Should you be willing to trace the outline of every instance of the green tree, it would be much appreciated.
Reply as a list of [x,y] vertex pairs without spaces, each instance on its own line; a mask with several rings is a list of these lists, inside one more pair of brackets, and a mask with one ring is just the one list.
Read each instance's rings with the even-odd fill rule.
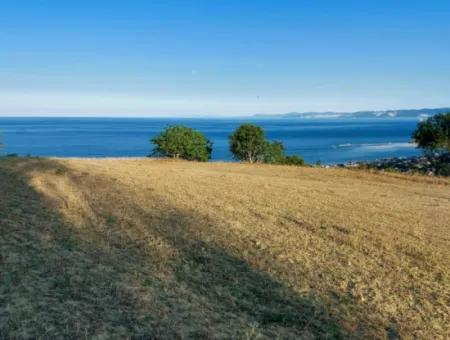
[[265,163],[274,164],[284,164],[286,157],[284,153],[284,146],[281,142],[275,141],[269,142],[271,141],[266,141],[263,157],[262,161]]
[[447,113],[437,114],[418,124],[417,129],[414,131],[413,136],[414,141],[417,143],[418,147],[422,148],[428,151],[437,150],[445,150],[450,151],[450,112]]
[[200,132],[188,127],[179,125],[168,126],[161,134],[149,140],[155,145],[153,149],[153,155],[175,158],[182,158],[188,160],[207,162],[211,157],[212,147],[212,143]]
[[250,124],[241,124],[229,138],[230,140],[230,151],[234,154],[235,159],[251,163],[258,162],[273,164],[300,165],[304,165],[304,161],[301,157],[295,156],[285,156],[284,145],[278,141],[270,141],[266,140],[264,130],[258,126]]
[[265,150],[266,150],[267,142],[265,138],[265,134],[262,128],[258,126],[250,124],[241,124],[229,138],[230,144],[230,150],[235,158],[235,159],[252,163],[263,161]]

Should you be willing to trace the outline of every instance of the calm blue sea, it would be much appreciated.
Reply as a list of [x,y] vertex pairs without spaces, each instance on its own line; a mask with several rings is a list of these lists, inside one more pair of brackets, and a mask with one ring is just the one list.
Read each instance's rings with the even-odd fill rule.
[[228,150],[228,136],[240,123],[249,122],[263,126],[269,139],[277,140],[284,143],[287,153],[301,155],[309,162],[321,161],[330,164],[350,161],[375,159],[396,156],[411,156],[420,153],[410,142],[412,132],[416,126],[417,120],[400,118],[374,119],[354,118],[330,119],[255,119],[180,119],[144,118],[0,118],[0,139],[5,145],[2,153],[16,153],[21,155],[71,157],[112,157],[147,156],[151,150],[149,139],[167,126],[173,124],[183,124],[202,131],[214,144],[213,160],[233,160]]

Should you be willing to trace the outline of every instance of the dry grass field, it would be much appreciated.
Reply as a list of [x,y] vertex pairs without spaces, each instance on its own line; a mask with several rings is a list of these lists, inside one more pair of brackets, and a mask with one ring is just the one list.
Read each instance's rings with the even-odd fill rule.
[[443,339],[450,338],[450,181],[445,179],[333,169],[135,159],[19,159],[0,160],[0,338],[96,338],[179,339],[236,338],[240,339],[335,338],[401,338]]

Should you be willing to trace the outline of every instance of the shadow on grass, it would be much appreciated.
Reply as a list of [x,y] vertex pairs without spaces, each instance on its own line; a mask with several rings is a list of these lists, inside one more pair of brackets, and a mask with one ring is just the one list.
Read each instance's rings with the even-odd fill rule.
[[[254,269],[241,258],[220,246],[201,230],[214,230],[214,221],[205,216],[199,216],[194,212],[179,210],[149,192],[148,200],[159,203],[149,210],[137,205],[119,206],[122,192],[119,185],[105,178],[96,178],[85,174],[75,173],[55,160],[43,159],[0,160],[0,247],[1,251],[0,314],[0,338],[105,337],[110,338],[340,338],[345,335],[339,324],[330,317],[319,296],[301,296],[263,272]],[[85,220],[83,225],[75,225],[62,216],[51,203],[31,186],[28,179],[32,170],[63,177],[75,185],[85,187],[83,199],[97,216]],[[108,193],[103,200],[95,199],[88,191],[100,189]]]

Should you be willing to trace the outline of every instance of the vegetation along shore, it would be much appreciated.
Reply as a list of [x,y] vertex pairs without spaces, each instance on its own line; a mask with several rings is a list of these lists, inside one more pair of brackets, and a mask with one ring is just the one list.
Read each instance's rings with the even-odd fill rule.
[[350,162],[343,164],[338,164],[337,167],[377,170],[382,171],[389,171],[422,174],[430,176],[450,176],[450,153],[447,152],[443,153],[426,153],[420,156],[412,157],[397,157],[372,161]]
[[415,157],[400,157],[378,160],[369,162],[365,161],[361,162],[350,162],[346,164],[339,164],[338,167],[356,168],[365,169],[372,169],[384,171],[393,171],[424,174],[431,176],[435,175],[442,176],[450,176],[450,112],[448,113],[443,113],[430,117],[426,120],[419,123],[412,136],[417,145],[424,150],[423,155]]

